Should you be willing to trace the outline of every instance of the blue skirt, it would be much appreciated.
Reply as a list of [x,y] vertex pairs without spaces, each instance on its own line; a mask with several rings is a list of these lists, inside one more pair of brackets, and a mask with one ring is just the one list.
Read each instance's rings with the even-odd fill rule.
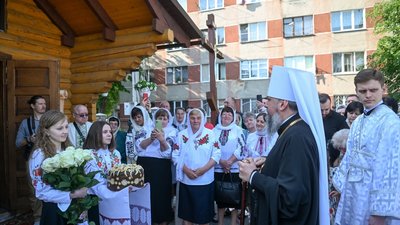
[[214,214],[214,181],[210,184],[204,185],[188,185],[181,183],[179,185],[179,200],[178,217],[182,219],[193,223],[200,224],[204,224],[209,223],[212,221]]

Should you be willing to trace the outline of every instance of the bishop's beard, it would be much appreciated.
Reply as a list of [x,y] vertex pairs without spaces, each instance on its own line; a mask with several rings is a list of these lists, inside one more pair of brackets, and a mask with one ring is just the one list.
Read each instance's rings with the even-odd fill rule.
[[275,113],[275,114],[271,116],[272,115],[268,114],[267,119],[267,125],[268,123],[267,131],[269,135],[270,136],[271,136],[278,131],[279,128],[282,123],[282,121],[279,115],[279,113]]

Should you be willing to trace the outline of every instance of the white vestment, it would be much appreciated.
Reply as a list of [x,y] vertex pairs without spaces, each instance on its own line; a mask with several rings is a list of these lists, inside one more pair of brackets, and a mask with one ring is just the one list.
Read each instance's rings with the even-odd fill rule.
[[340,200],[335,219],[335,224],[346,225],[362,225],[367,224],[371,215],[386,217],[385,224],[400,224],[400,121],[397,115],[385,105],[379,105],[374,109],[370,115],[360,115],[354,122],[351,127],[347,145],[347,151],[340,165],[338,172],[334,175],[333,182],[335,187],[341,194]]

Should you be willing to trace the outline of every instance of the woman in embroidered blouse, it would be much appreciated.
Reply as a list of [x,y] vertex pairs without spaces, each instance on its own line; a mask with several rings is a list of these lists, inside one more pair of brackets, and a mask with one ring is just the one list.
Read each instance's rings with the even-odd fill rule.
[[115,147],[116,145],[110,125],[104,121],[97,121],[92,124],[85,142],[83,146],[84,149],[92,149],[92,153],[95,160],[98,166],[102,171],[103,174],[106,175],[110,169],[116,165],[121,164],[121,156],[119,152]]
[[278,137],[277,131],[272,135],[268,133],[267,113],[259,113],[256,118],[256,132],[249,134],[246,144],[246,148],[248,151],[249,157],[257,158],[257,157],[261,156],[266,157],[269,153],[276,141]]
[[84,198],[87,194],[87,188],[82,188],[73,192],[62,191],[54,189],[49,185],[43,182],[41,164],[47,158],[53,157],[57,153],[62,151],[67,147],[68,125],[67,117],[62,112],[51,110],[41,116],[40,125],[37,134],[37,141],[34,150],[31,155],[29,162],[30,174],[35,191],[36,196],[38,199],[43,201],[41,220],[40,224],[43,225],[55,225],[53,224],[62,225],[67,224],[65,219],[58,214],[58,211],[65,211],[69,206],[73,198]]
[[143,167],[145,172],[145,182],[150,182],[151,206],[151,210],[152,222],[158,224],[166,224],[173,220],[173,214],[171,202],[172,198],[171,189],[172,191],[171,158],[171,147],[173,144],[176,137],[176,129],[172,127],[172,116],[168,110],[161,108],[155,112],[153,118],[156,120],[160,120],[162,124],[162,128],[161,130],[154,128],[152,130],[145,126],[144,133],[136,142],[137,153],[138,153],[137,163]]
[[[220,121],[217,125],[213,130],[214,136],[217,140],[221,151],[221,157],[218,164],[215,167],[215,180],[222,180],[224,173],[225,175],[225,180],[229,179],[229,171],[232,175],[233,182],[241,182],[239,175],[239,167],[237,163],[238,160],[241,160],[247,157],[247,153],[245,149],[244,136],[243,132],[241,127],[237,126],[235,122],[236,117],[235,112],[231,107],[224,107],[221,111],[218,120]],[[231,214],[231,225],[236,225],[237,215],[237,211],[240,207],[240,204],[234,205],[226,204],[223,202],[217,202],[218,208],[218,225],[223,225],[225,208],[235,208]],[[239,199],[242,196],[238,196]]]
[[189,119],[187,123],[188,128],[179,133],[172,155],[175,164],[177,164],[177,178],[180,182],[179,193],[179,201],[178,216],[184,220],[184,225],[190,225],[194,223],[199,224],[207,224],[211,222],[214,214],[214,165],[219,161],[221,153],[216,142],[212,131],[204,127],[206,120],[201,110],[197,109],[192,109],[188,114]]
[[126,149],[128,160],[129,158],[128,162],[131,162],[136,161],[137,153],[136,147],[135,145],[136,141],[140,138],[145,137],[146,133],[146,130],[151,130],[153,126],[153,124],[148,113],[144,107],[140,106],[135,106],[131,111],[130,120],[132,127],[131,131],[127,133],[126,144]]

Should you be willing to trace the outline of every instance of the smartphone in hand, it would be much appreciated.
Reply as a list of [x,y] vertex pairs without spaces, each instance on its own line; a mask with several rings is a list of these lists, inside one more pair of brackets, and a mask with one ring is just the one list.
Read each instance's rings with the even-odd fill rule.
[[156,120],[156,123],[155,128],[160,131],[162,131],[162,121],[160,120]]
[[143,101],[147,103],[149,97],[148,93],[144,92],[143,95]]

